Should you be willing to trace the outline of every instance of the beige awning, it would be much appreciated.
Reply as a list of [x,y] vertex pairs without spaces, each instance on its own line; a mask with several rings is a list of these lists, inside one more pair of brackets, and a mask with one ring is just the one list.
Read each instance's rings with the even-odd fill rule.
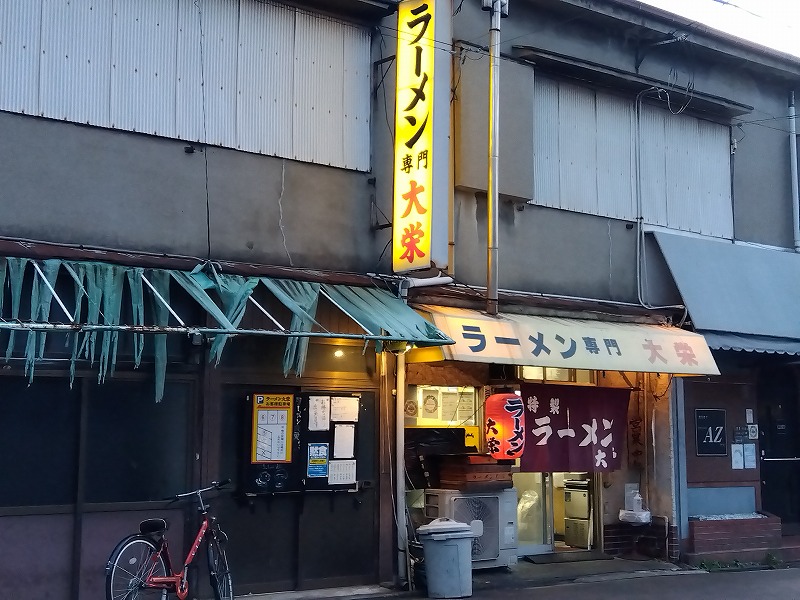
[[444,359],[475,362],[598,370],[672,373],[684,375],[717,375],[719,371],[703,336],[674,327],[666,326],[510,314],[506,313],[493,316],[474,310],[424,305],[416,308],[428,315],[437,327],[455,341],[454,345],[411,351],[406,358],[410,362],[426,362]]

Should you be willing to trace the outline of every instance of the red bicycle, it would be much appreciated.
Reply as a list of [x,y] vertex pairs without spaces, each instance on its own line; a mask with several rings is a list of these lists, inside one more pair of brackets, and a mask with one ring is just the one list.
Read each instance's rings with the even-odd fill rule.
[[221,529],[213,516],[209,515],[210,506],[204,501],[202,494],[209,491],[222,489],[230,480],[214,482],[208,487],[176,495],[174,501],[196,496],[198,510],[202,516],[202,523],[180,571],[174,571],[165,534],[168,527],[167,521],[161,518],[147,519],[139,524],[140,533],[125,538],[116,547],[109,558],[106,568],[106,600],[131,600],[148,598],[166,600],[168,593],[174,593],[179,600],[185,600],[189,594],[188,567],[193,561],[204,538],[206,539],[210,583],[216,600],[233,600],[233,585],[225,550],[228,537]]

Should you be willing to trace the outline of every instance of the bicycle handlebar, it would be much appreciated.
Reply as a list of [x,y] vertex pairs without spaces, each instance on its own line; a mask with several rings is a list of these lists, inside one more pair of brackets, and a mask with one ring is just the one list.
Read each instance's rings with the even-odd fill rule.
[[221,490],[225,486],[231,483],[231,479],[230,478],[220,481],[213,481],[210,486],[206,487],[183,493],[177,494],[172,498],[173,501],[197,495],[213,490]]

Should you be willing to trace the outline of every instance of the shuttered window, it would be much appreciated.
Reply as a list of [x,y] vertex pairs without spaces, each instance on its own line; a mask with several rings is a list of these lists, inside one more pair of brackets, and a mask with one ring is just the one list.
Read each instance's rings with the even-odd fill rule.
[[246,151],[362,171],[370,169],[370,35],[367,29],[287,6],[251,0],[166,0],[139,2],[16,0],[0,4],[0,110],[209,144]]
[[[635,106],[632,98],[625,98],[537,75],[535,81],[534,116],[534,203],[546,206],[626,220],[637,220],[636,152],[637,134]],[[641,192],[641,212],[645,223],[717,237],[731,238],[733,234],[730,163],[730,127],[684,114],[677,115],[659,106],[643,103],[639,128]]]

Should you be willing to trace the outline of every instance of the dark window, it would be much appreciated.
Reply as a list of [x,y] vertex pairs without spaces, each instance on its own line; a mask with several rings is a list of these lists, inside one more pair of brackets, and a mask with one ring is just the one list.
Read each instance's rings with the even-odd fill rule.
[[163,399],[159,404],[153,400],[153,381],[107,381],[102,385],[91,385],[90,392],[87,433],[86,502],[125,502],[159,500],[185,490],[187,483],[187,459],[191,385],[186,383],[167,382]]
[[39,376],[29,387],[27,378],[15,377],[0,378],[0,458],[0,506],[31,506],[71,504],[75,502],[80,398],[77,385],[72,391],[65,379],[50,379]]

